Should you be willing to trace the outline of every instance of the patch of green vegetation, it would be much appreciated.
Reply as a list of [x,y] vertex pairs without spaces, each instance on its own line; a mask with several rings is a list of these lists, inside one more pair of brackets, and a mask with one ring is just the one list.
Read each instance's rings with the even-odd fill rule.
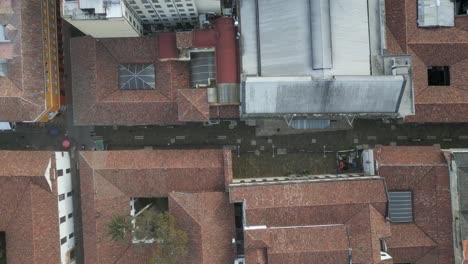
[[233,168],[234,178],[238,179],[245,178],[254,178],[280,176],[287,176],[293,174],[300,176],[305,175],[328,174],[336,174],[336,160],[335,155],[329,154],[324,158],[322,153],[291,153],[274,157],[264,154],[258,156],[248,153],[250,154],[243,154],[239,157],[233,155]]

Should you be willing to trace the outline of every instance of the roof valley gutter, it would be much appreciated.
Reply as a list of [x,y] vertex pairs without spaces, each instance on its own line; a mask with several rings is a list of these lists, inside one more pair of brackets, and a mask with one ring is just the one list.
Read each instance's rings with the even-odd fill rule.
[[256,21],[256,25],[257,33],[256,31],[257,47],[257,76],[261,76],[261,63],[260,40],[260,33],[258,32],[260,28],[259,19],[259,0],[255,0],[255,7]]

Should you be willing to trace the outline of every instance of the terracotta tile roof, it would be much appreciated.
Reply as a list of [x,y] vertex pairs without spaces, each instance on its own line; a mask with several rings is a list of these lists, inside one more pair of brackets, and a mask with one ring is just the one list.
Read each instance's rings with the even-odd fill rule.
[[411,166],[433,166],[435,165],[446,166],[446,161],[444,156],[439,147],[425,146],[399,146],[397,147],[391,146],[382,147],[376,148],[374,152],[379,166],[404,166],[402,167]]
[[[43,177],[52,155],[51,152],[43,151],[26,152],[14,151],[0,151],[0,159],[2,162],[2,167],[0,171],[0,177],[6,177],[19,176],[32,177],[36,176],[39,177]],[[22,166],[18,166],[19,163]]]
[[189,254],[179,262],[188,264],[193,263],[234,263],[235,255],[235,247],[231,241],[235,237],[234,206],[230,203],[227,195],[223,192],[187,193],[176,193],[172,192],[169,197],[169,206],[171,214],[175,216],[180,227],[187,231],[189,238]]
[[41,10],[41,5],[42,1],[36,0],[19,0],[15,1],[5,1],[4,7],[1,11],[0,17],[2,24],[10,24],[7,31],[13,45],[12,50],[14,55],[12,59],[7,61],[8,73],[6,77],[0,77],[0,116],[0,120],[5,121],[34,121],[45,109],[45,97],[44,84],[42,34],[42,18],[36,14]]
[[[287,264],[324,263],[338,263],[349,264],[349,246],[350,244],[345,225],[331,225],[329,226],[311,226],[278,228],[271,228],[250,230],[244,231],[244,245],[246,253],[246,263],[255,263],[256,254],[254,253],[259,249],[266,249],[268,264]],[[252,250],[254,254],[250,253]]]
[[[456,18],[455,27],[417,28],[417,1],[407,0],[385,1],[388,51],[391,54],[411,54],[413,58],[413,78],[414,82],[416,115],[405,118],[405,122],[464,122],[468,121],[465,114],[468,107],[468,80],[466,74],[468,70],[468,32],[466,28],[468,18]],[[450,66],[450,86],[428,86],[427,66]]]
[[193,46],[192,39],[193,39],[192,32],[193,31],[188,31],[190,32],[176,32],[176,44],[177,48],[189,48]]
[[[378,178],[370,180],[355,180],[331,181],[304,183],[264,184],[246,186],[230,186],[230,196],[231,202],[240,201],[244,202],[246,222],[248,226],[266,225],[268,227],[286,227],[318,225],[343,224],[348,228],[353,255],[353,263],[380,263],[380,239],[390,235],[389,223],[383,218],[386,214],[387,198],[383,179]],[[329,254],[320,254],[323,262],[318,261],[317,263],[335,263],[326,261],[332,256]],[[254,259],[263,255],[258,251],[247,253]]]
[[[50,162],[54,166],[53,152],[19,151],[0,151],[0,160],[2,160],[2,167],[0,179],[0,229],[6,233],[6,249],[9,263],[60,263],[59,229],[57,195],[55,181],[52,181],[52,191],[45,178],[46,169]],[[22,167],[19,170],[13,167]]]
[[[74,117],[75,124],[82,125],[132,125],[155,124],[162,125],[179,124],[176,99],[178,88],[189,88],[189,62],[171,61],[163,62],[159,60],[158,49],[158,38],[152,37],[116,39],[103,39],[97,40],[89,36],[85,37],[73,38],[71,44],[71,52],[73,83]],[[151,63],[155,65],[156,90],[123,90],[119,89],[118,66],[122,63]]]
[[210,117],[207,90],[205,89],[179,89],[177,98],[178,106],[178,110],[179,120],[184,122],[203,121],[208,121]]
[[376,150],[376,159],[379,164],[378,171],[379,175],[384,177],[388,191],[412,191],[413,197],[413,208],[414,224],[392,224],[392,235],[388,244],[390,254],[396,263],[403,262],[430,263],[453,263],[452,232],[452,222],[449,180],[448,168],[442,151],[435,147],[383,147]]
[[[80,163],[81,197],[83,220],[84,251],[85,263],[98,263],[102,264],[111,263],[145,263],[152,254],[154,245],[148,244],[142,246],[129,243],[117,243],[110,241],[105,234],[106,226],[113,214],[129,212],[129,197],[168,197],[171,192],[225,192],[225,176],[225,160],[230,155],[229,151],[219,150],[160,150],[150,151],[140,150],[138,151],[129,151],[83,152],[79,154]],[[193,204],[182,202],[179,194],[173,194],[171,205],[184,206],[177,213],[185,214],[193,209]],[[192,197],[206,201],[206,205],[215,206],[219,200],[214,200],[211,194]],[[184,227],[190,231],[196,229],[197,225]],[[203,251],[209,252],[210,248],[203,248]],[[190,247],[197,248],[196,244]],[[222,222],[221,226],[227,223]],[[225,218],[216,218],[220,220]]]
[[239,106],[238,106],[232,105],[234,106],[210,106],[210,117],[214,118],[229,119],[239,119],[240,117],[240,111]]
[[438,245],[430,238],[418,227],[415,224],[411,223],[409,224],[397,224],[391,225],[391,231],[392,235],[387,241],[387,245],[389,249],[389,253],[392,257],[400,262],[416,263],[420,259],[424,256],[430,251]]

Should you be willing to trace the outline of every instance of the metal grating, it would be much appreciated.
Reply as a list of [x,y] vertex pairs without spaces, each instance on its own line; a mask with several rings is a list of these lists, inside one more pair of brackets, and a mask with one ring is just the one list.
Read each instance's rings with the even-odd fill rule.
[[412,192],[408,191],[400,191],[396,192],[389,192],[389,214],[391,222],[398,222],[402,223],[409,222],[413,222],[413,215],[412,196]]
[[191,83],[192,87],[201,86],[209,86],[209,79],[216,79],[215,58],[214,52],[194,52],[196,53],[191,53],[190,66]]
[[330,125],[330,120],[319,120],[303,119],[299,119],[297,120],[292,120],[289,125],[291,128],[296,129],[324,129],[329,127]]
[[144,90],[155,89],[155,69],[153,64],[135,63],[130,64],[121,64],[119,68],[119,74],[120,88],[124,90]]

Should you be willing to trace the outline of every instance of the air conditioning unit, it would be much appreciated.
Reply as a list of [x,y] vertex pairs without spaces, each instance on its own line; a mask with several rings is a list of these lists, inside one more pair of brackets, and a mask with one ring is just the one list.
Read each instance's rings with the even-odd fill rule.
[[237,258],[234,262],[234,264],[245,264],[245,258]]

